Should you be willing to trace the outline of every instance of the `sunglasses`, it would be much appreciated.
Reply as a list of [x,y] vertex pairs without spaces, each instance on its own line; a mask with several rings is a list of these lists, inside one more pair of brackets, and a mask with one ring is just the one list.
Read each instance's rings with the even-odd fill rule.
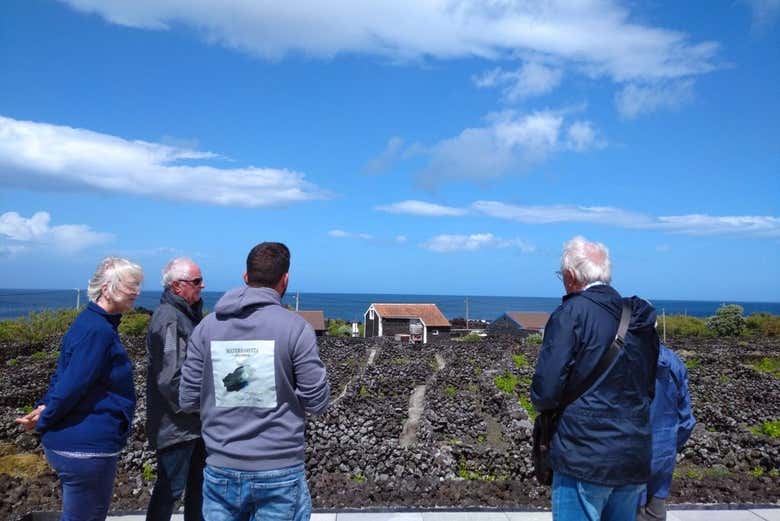
[[196,277],[198,278],[190,279],[179,279],[179,282],[183,282],[190,283],[196,286],[200,286],[204,278],[200,277]]

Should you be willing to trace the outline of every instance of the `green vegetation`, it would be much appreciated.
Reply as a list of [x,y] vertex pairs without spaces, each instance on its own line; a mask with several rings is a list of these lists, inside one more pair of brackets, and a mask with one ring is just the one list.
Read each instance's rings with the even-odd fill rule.
[[332,319],[328,321],[328,325],[327,334],[330,336],[351,336],[352,332],[352,328],[351,323],[338,319]]
[[764,471],[763,467],[757,466],[752,469],[751,474],[752,476],[757,477],[761,477],[764,475]]
[[34,479],[50,470],[50,468],[42,454],[26,453],[12,454],[0,457],[0,474],[5,474],[13,477],[27,479]]
[[716,478],[729,477],[732,473],[724,466],[719,464],[709,468],[705,469],[703,474],[707,477]]
[[686,367],[689,371],[700,367],[701,363],[700,359],[699,359],[695,357],[691,357],[691,358],[684,360]]
[[362,484],[366,482],[366,477],[359,473],[354,475],[349,478],[354,482],[358,484]]
[[480,342],[484,339],[480,335],[474,332],[470,332],[470,333],[460,338],[460,341],[465,342]]
[[771,438],[780,438],[780,420],[775,420],[773,421],[764,421],[761,425],[753,427],[751,430],[755,435],[762,435],[767,436]]
[[743,316],[744,309],[738,305],[724,305],[717,310],[715,315],[710,317],[706,320],[707,326],[712,331],[718,336],[738,336],[742,333],[746,326],[745,320]]
[[780,357],[764,357],[759,361],[753,364],[753,366],[758,372],[770,374],[776,378],[780,378]]
[[362,398],[368,396],[368,391],[365,385],[362,385],[359,391],[359,396]]
[[707,327],[706,322],[702,319],[685,315],[668,315],[658,319],[657,329],[659,334],[663,335],[663,319],[666,323],[666,333],[668,336],[691,337],[706,337],[714,335]]
[[728,383],[730,380],[730,378],[726,375],[720,375],[718,379],[719,383],[724,384]]
[[62,309],[58,310],[49,310],[38,312],[33,312],[24,318],[0,321],[0,341],[9,342],[32,343],[30,344],[41,343],[50,338],[64,334],[80,311],[76,309]]
[[20,363],[19,362],[18,358],[12,358],[6,361],[6,366],[10,367],[14,367],[18,365]]
[[409,359],[405,357],[395,357],[390,360],[390,364],[397,365],[406,365],[409,363]]
[[514,392],[518,382],[518,378],[514,375],[508,372],[494,378],[494,382],[497,388],[506,393],[512,395]]
[[149,314],[142,312],[131,311],[123,315],[118,329],[121,334],[128,336],[144,336],[146,334],[151,316]]
[[486,439],[485,435],[479,435],[476,440],[478,444],[484,444],[486,443]]
[[528,414],[530,420],[533,422],[538,415],[538,413],[534,406],[526,395],[521,395],[518,401],[521,406],[525,409]]
[[467,388],[470,393],[474,394],[478,393],[479,389],[479,387],[478,385],[474,383],[470,383]]
[[457,393],[457,389],[453,386],[451,385],[447,385],[444,390],[444,392],[447,396],[451,397],[455,397]]
[[144,480],[149,482],[155,480],[156,476],[155,469],[153,465],[147,462],[143,464],[142,471],[142,476]]
[[757,313],[749,316],[745,319],[746,330],[749,334],[756,335],[760,334],[761,335],[771,337],[780,336],[780,316],[763,313]]
[[525,355],[521,354],[513,354],[512,357],[516,368],[525,368],[529,365]]
[[525,344],[529,346],[538,346],[542,344],[543,338],[541,334],[537,333],[533,333],[528,336],[524,339]]
[[491,481],[495,481],[499,480],[503,481],[508,479],[508,476],[502,475],[497,476],[493,474],[480,474],[479,472],[469,469],[465,458],[461,458],[459,461],[459,465],[458,476],[464,479],[469,480]]
[[47,358],[48,356],[46,351],[35,351],[31,356],[32,359],[37,360],[43,360]]

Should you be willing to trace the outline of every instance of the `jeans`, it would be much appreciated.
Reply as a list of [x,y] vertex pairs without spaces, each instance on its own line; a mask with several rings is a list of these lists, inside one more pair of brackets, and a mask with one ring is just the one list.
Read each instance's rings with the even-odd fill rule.
[[636,517],[638,500],[646,485],[634,485],[610,486],[600,485],[584,481],[556,472],[553,477],[552,492],[552,499],[553,521],[633,521]]
[[203,475],[206,454],[203,440],[199,438],[170,446],[157,451],[157,477],[147,511],[146,521],[170,521],[176,501],[184,494],[184,521],[202,521],[202,497]]
[[44,448],[45,455],[48,461],[58,475],[61,483],[62,497],[62,514],[59,521],[104,521],[107,515],[111,500],[116,471],[118,456],[83,458],[78,458],[63,456]]
[[291,467],[266,471],[241,471],[207,465],[204,474],[203,501],[203,516],[209,521],[258,521],[275,520],[298,521],[309,520],[311,515],[311,500],[305,476],[304,464],[299,464]]

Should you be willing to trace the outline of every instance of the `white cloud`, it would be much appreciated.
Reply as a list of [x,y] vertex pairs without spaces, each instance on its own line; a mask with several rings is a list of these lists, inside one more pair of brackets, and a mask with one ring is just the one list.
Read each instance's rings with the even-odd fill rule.
[[339,229],[333,229],[328,232],[329,236],[336,238],[355,239],[370,240],[374,239],[373,235],[365,233],[358,233],[350,232]]
[[691,214],[672,216],[652,216],[612,207],[561,205],[538,206],[530,205],[512,205],[495,201],[475,201],[470,207],[475,211],[491,217],[516,221],[527,224],[584,223],[599,224],[634,229],[656,229],[661,231],[691,235],[728,235],[771,238],[780,237],[780,217],[768,216],[714,216],[703,214]]
[[404,235],[397,235],[394,239],[396,243],[401,244],[403,244],[407,242],[408,240],[408,238]]
[[75,9],[88,13],[96,13],[111,23],[150,30],[166,30],[174,26],[188,26],[198,31],[206,41],[273,59],[292,53],[324,57],[355,53],[385,56],[396,61],[428,57],[447,59],[473,56],[494,59],[522,54],[558,58],[593,74],[606,74],[618,81],[679,77],[711,71],[718,45],[712,42],[693,43],[685,33],[634,23],[628,10],[615,0],[542,0],[485,2],[481,0],[379,0],[368,2],[360,0],[257,2],[242,0],[133,0],[61,0]]
[[780,0],[742,0],[750,6],[752,14],[752,29],[757,32],[761,32],[766,30],[773,26],[780,12]]
[[493,69],[474,79],[476,85],[481,88],[503,86],[502,93],[503,98],[509,102],[515,102],[548,93],[555,89],[561,82],[564,73],[561,69],[547,66],[536,62],[526,62],[517,71],[506,71],[500,68]]
[[535,251],[535,246],[525,241],[518,239],[505,240],[495,236],[491,233],[478,233],[480,234],[462,235],[441,234],[433,237],[420,245],[422,247],[433,252],[446,253],[461,251],[474,251],[485,248],[509,248],[513,247],[517,248],[524,253],[530,253]]
[[589,121],[576,121],[565,130],[565,117],[562,112],[540,111],[527,114],[519,114],[513,110],[488,115],[487,126],[465,129],[457,136],[440,141],[427,150],[429,163],[418,175],[422,184],[430,186],[438,184],[445,180],[463,180],[490,181],[506,175],[520,172],[532,165],[542,161],[551,153],[564,150],[584,151],[592,147],[605,145],[596,139],[596,133]]
[[364,168],[364,172],[370,174],[378,174],[383,172],[390,168],[394,162],[398,159],[402,152],[404,141],[402,138],[394,137],[389,140],[386,148],[381,155],[369,161]]
[[392,204],[376,206],[375,209],[379,211],[398,214],[406,214],[424,216],[459,216],[467,214],[467,210],[463,209],[415,200],[407,200]]
[[16,212],[6,212],[0,216],[0,238],[4,239],[4,243],[0,245],[0,252],[13,253],[19,253],[39,248],[52,248],[65,253],[73,253],[95,245],[106,243],[114,239],[113,234],[93,231],[89,226],[76,224],[50,225],[51,218],[49,213],[44,211],[38,211],[29,218],[25,218]]
[[[0,167],[4,172],[2,184],[22,186],[33,189],[82,188],[167,199],[229,206],[259,207],[280,206],[328,197],[328,193],[306,180],[303,174],[283,169],[249,167],[241,168],[218,168],[201,163],[217,156],[212,153],[141,141],[132,141],[114,136],[71,127],[17,120],[0,116]],[[192,166],[192,161],[202,161]]]
[[678,81],[643,85],[631,83],[627,85],[615,95],[615,103],[619,112],[624,118],[631,119],[643,114],[654,112],[660,109],[678,109],[694,100],[694,84],[693,80]]

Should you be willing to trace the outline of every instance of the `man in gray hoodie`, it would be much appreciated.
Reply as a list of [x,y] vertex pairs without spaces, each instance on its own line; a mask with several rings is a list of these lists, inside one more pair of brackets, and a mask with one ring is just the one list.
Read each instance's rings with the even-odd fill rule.
[[280,305],[289,281],[290,252],[282,243],[262,243],[253,248],[247,258],[247,270],[243,278],[248,286],[229,290],[217,303],[213,313],[204,318],[190,336],[186,359],[182,368],[179,399],[181,408],[186,411],[200,411],[203,438],[207,453],[203,492],[203,518],[211,521],[259,519],[293,515],[294,520],[310,519],[311,501],[305,477],[304,460],[304,437],[305,413],[320,414],[328,407],[330,390],[324,365],[320,360],[314,331],[304,319]]

